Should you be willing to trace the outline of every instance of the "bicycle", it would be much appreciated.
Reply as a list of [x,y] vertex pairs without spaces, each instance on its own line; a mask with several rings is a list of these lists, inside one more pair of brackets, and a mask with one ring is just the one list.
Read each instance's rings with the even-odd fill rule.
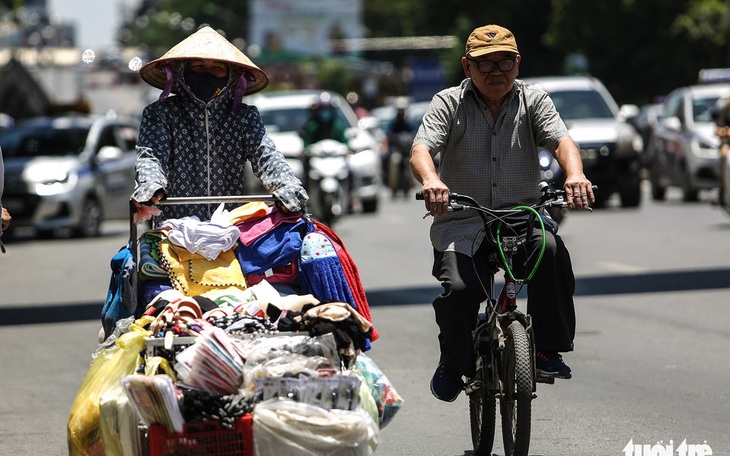
[[[483,221],[485,230],[497,251],[490,255],[491,271],[484,286],[487,295],[484,312],[479,313],[479,320],[473,334],[475,351],[476,375],[466,381],[465,391],[469,399],[471,433],[475,456],[490,455],[494,441],[497,399],[499,403],[505,456],[528,456],[531,427],[531,402],[535,395],[537,383],[554,384],[554,377],[537,377],[535,367],[535,351],[531,317],[519,310],[516,303],[517,287],[528,283],[538,268],[545,249],[545,224],[538,211],[552,207],[567,208],[564,190],[553,189],[548,183],[541,182],[539,186],[542,194],[536,203],[530,206],[520,206],[506,210],[495,210],[484,207],[470,196],[453,193],[449,194],[449,211],[476,210]],[[536,261],[526,278],[516,278],[512,271],[511,257],[529,240],[533,229],[527,229],[525,234],[519,233],[514,229],[516,219],[523,224],[527,216],[527,227],[532,227],[536,221],[542,232],[543,243]],[[494,299],[495,283],[494,276],[500,269],[504,270],[504,284],[498,297]],[[415,199],[423,200],[423,196],[419,190]],[[509,235],[502,235],[505,228],[513,233]],[[496,234],[491,229],[493,223],[497,223]]]

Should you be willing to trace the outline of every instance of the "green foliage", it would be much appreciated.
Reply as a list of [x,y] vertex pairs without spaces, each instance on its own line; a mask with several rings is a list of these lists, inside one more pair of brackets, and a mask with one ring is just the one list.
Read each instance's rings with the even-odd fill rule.
[[170,48],[204,25],[210,26],[224,35],[228,40],[238,44],[243,44],[247,35],[248,13],[247,3],[240,0],[144,0],[129,22],[124,24],[120,36],[120,42],[125,45],[138,46],[148,49],[153,58],[159,57]]
[[654,96],[666,94],[675,87],[696,83],[699,70],[705,68],[727,66],[728,5],[724,0],[656,0],[648,2],[633,0],[552,0],[553,8],[544,42],[552,50],[585,55],[589,63],[589,72],[605,82],[619,102],[646,103]]
[[[514,32],[523,58],[520,68],[522,77],[565,73],[574,70],[567,64],[569,56],[584,56],[587,62],[587,72],[603,80],[620,103],[643,103],[676,87],[696,82],[699,69],[730,66],[730,50],[728,42],[730,10],[726,0],[513,0],[509,2],[491,3],[466,0],[362,0],[365,37],[455,35],[459,44],[454,49],[430,54],[441,56],[449,85],[464,78],[460,60],[463,53],[463,44],[471,30],[479,26],[492,23],[503,25]],[[242,45],[248,33],[248,2],[243,0],[141,0],[141,6],[119,34],[122,44],[139,45],[148,48],[152,57],[157,57],[202,25],[207,24],[220,31],[230,40]],[[335,64],[328,61],[317,67],[319,81],[350,91],[357,82],[341,63]],[[405,66],[410,58],[422,56],[418,51],[387,52],[369,52],[365,58],[393,62],[397,68]],[[0,0],[5,4],[14,0]]]

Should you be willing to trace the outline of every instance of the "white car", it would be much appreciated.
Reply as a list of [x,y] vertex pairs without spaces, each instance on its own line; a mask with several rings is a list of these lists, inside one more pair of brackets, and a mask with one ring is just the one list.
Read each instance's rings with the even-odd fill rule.
[[[295,173],[301,179],[303,175],[303,166],[301,162],[301,156],[304,148],[303,141],[299,134],[309,116],[309,108],[318,102],[323,92],[328,93],[338,119],[348,125],[347,135],[350,139],[348,145],[352,152],[347,158],[351,175],[351,194],[354,200],[351,206],[359,204],[364,212],[377,212],[382,184],[380,145],[377,139],[365,129],[359,126],[356,114],[344,98],[336,92],[316,90],[295,90],[293,91],[272,91],[261,93],[245,98],[245,102],[258,108],[268,133],[280,151],[284,154]],[[256,182],[256,178],[247,178],[247,182]]]
[[586,176],[600,189],[596,196],[596,206],[602,206],[612,194],[618,193],[623,207],[638,207],[641,199],[641,171],[643,160],[643,141],[637,130],[627,120],[638,115],[639,109],[634,105],[624,105],[619,107],[606,88],[598,79],[587,76],[556,76],[548,77],[524,78],[525,82],[539,86],[548,93],[569,130],[569,134],[579,147]]

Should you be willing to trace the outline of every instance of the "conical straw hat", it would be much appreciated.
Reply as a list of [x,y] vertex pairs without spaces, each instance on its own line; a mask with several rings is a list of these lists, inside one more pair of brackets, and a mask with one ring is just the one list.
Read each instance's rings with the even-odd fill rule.
[[[176,45],[161,57],[148,63],[141,68],[139,72],[142,79],[151,85],[160,89],[164,89],[166,84],[166,74],[163,69],[164,64],[170,63],[176,60],[184,60],[197,58],[222,61],[244,67],[254,79],[248,82],[246,94],[252,94],[262,90],[269,84],[268,76],[242,52],[221,35],[210,27],[205,26]],[[173,92],[178,91],[175,86]]]

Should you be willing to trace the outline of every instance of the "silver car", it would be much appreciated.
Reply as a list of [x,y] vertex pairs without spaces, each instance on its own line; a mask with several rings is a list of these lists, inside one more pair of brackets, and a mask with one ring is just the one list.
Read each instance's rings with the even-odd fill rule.
[[715,124],[713,120],[713,112],[718,99],[730,95],[730,86],[726,83],[715,83],[676,88],[666,97],[663,107],[663,115],[654,131],[654,135],[650,147],[652,157],[648,167],[651,171],[652,197],[656,200],[664,200],[666,189],[671,186],[680,187],[683,191],[683,200],[688,201],[697,201],[700,191],[718,188],[720,163],[719,150],[720,140],[715,134]]
[[643,142],[639,133],[627,120],[637,115],[639,110],[636,105],[624,105],[619,107],[604,85],[598,79],[587,76],[557,76],[549,77],[525,78],[525,82],[540,86],[548,93],[569,130],[569,134],[579,147],[586,176],[600,188],[596,196],[596,206],[603,206],[612,194],[618,193],[623,207],[636,207],[640,205],[641,197],[641,177]]
[[5,163],[5,189],[3,203],[13,217],[12,229],[34,228],[41,236],[73,234],[82,237],[90,237],[99,235],[102,221],[110,219],[129,219],[129,198],[134,186],[135,147],[138,136],[138,125],[136,121],[110,114],[106,115],[69,115],[34,118],[20,122],[0,135],[0,143]]
[[[354,201],[350,207],[360,205],[363,212],[377,212],[382,185],[380,145],[377,139],[364,128],[359,125],[355,112],[342,96],[334,92],[315,90],[295,90],[293,91],[269,91],[246,98],[245,102],[257,107],[269,134],[279,150],[284,154],[296,174],[301,178],[303,173],[301,158],[304,146],[299,133],[309,117],[309,108],[318,102],[323,91],[328,93],[338,119],[344,122],[348,127],[349,146],[352,152],[347,158],[351,175],[351,194]],[[257,182],[255,178],[247,176],[246,182]],[[248,191],[256,192],[255,188]]]

